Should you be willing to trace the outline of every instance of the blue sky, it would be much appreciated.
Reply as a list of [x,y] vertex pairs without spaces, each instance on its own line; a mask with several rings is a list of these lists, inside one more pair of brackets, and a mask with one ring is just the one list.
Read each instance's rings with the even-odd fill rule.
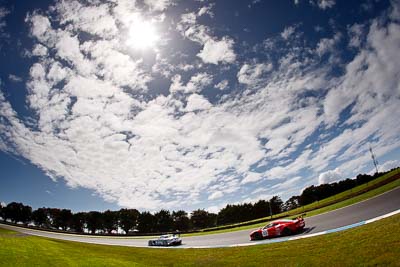
[[51,206],[81,210],[101,210],[128,207],[154,211],[162,208],[192,210],[201,207],[215,212],[228,203],[249,202],[278,195],[285,199],[298,193],[308,185],[335,181],[373,170],[368,147],[373,148],[379,162],[380,171],[399,166],[400,142],[400,108],[400,1],[369,0],[363,1],[308,0],[272,1],[181,1],[175,0],[97,1],[30,1],[17,5],[15,1],[0,1],[0,159],[1,173],[0,202],[21,201],[34,207]]

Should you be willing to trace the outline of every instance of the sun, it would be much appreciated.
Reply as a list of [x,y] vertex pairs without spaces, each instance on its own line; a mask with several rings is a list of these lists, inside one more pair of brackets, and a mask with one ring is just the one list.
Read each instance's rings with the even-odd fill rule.
[[133,22],[128,31],[128,37],[126,43],[129,47],[140,50],[143,50],[155,47],[159,38],[156,28],[151,22],[137,19]]

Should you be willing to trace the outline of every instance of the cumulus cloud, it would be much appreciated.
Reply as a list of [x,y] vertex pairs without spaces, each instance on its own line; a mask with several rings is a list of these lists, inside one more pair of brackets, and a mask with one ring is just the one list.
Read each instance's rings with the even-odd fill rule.
[[220,90],[223,90],[227,88],[229,84],[229,81],[227,80],[222,80],[221,82],[217,83],[214,87]]
[[37,56],[46,56],[48,52],[48,51],[47,47],[44,46],[40,44],[36,44],[32,51],[32,55]]
[[212,9],[214,5],[213,4],[209,4],[211,5],[201,7],[198,12],[197,14],[198,16],[202,16],[206,14],[212,18],[213,16],[214,18],[214,14],[212,10]]
[[345,178],[341,172],[339,168],[335,168],[337,169],[327,171],[320,174],[318,178],[318,183],[321,184],[325,184],[329,183],[336,182]]
[[187,107],[186,105],[186,111],[198,111],[203,110],[210,109],[212,106],[209,101],[202,96],[197,94],[193,94],[188,97]]
[[206,41],[202,50],[196,55],[199,57],[206,63],[216,64],[220,63],[232,63],[236,60],[236,55],[233,49],[234,42],[232,39],[224,38],[218,41],[210,39]]
[[[234,46],[234,40],[226,36],[219,38],[214,37],[209,27],[202,25],[197,23],[197,17],[204,14],[201,8],[197,14],[193,12],[183,14],[180,21],[177,26],[177,30],[184,36],[189,39],[204,46],[201,51],[196,55],[203,60],[204,63],[218,64],[221,63],[232,63],[235,61],[236,57],[233,46]],[[212,6],[209,6],[206,10],[210,12]]]
[[245,63],[240,69],[237,75],[238,81],[243,84],[252,85],[254,86],[264,80],[263,76],[269,72],[273,69],[273,65],[270,63],[258,63],[254,64],[250,63]]
[[171,93],[180,92],[189,93],[193,93],[202,91],[205,87],[211,84],[212,82],[213,77],[210,75],[206,73],[198,73],[190,78],[190,79],[186,85],[183,84],[181,80],[181,76],[180,75],[176,75],[172,78],[172,82],[169,89]]
[[316,51],[319,56],[323,56],[325,54],[329,52],[333,52],[335,49],[335,45],[339,42],[341,38],[341,34],[340,33],[336,33],[332,38],[322,38],[318,43],[316,49]]

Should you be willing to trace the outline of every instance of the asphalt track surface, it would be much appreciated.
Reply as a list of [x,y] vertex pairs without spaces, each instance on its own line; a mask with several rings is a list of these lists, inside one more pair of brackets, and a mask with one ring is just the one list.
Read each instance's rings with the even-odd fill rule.
[[[346,226],[387,214],[400,209],[400,187],[380,195],[353,205],[342,208],[329,212],[306,218],[305,217],[306,226],[305,231],[297,236],[317,233]],[[147,247],[149,238],[109,237],[101,237],[67,234],[62,234],[23,228],[0,224],[2,228],[14,230],[27,234],[50,238],[89,243],[109,245],[114,245],[140,247]],[[220,247],[251,244],[252,246],[256,241],[250,241],[249,236],[250,230],[241,230],[232,232],[199,236],[183,237],[183,244],[179,248],[202,247]],[[275,238],[274,242],[280,240]]]

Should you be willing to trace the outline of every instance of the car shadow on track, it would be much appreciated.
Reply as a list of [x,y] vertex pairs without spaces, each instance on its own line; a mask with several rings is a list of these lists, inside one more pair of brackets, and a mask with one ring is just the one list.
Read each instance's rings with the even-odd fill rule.
[[304,228],[303,230],[298,233],[299,234],[305,234],[310,233],[313,229],[314,231],[315,227],[307,227],[309,228]]

